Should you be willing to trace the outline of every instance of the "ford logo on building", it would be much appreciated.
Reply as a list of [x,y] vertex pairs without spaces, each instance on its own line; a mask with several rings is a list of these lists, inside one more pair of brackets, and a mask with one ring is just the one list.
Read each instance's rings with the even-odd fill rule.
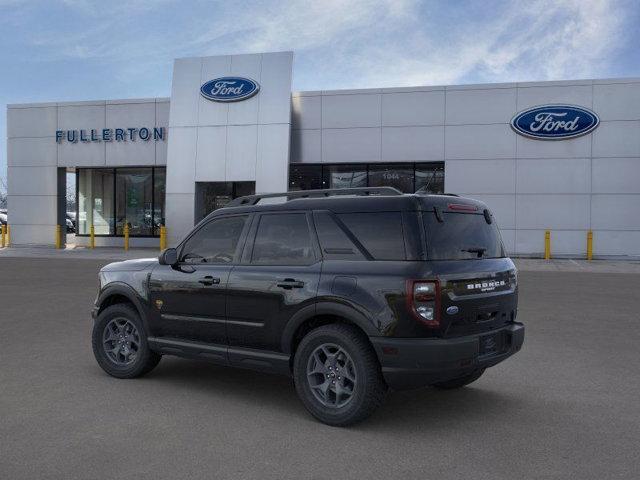
[[533,139],[550,140],[559,140],[581,136],[593,131],[599,125],[599,118],[595,113],[583,107],[568,105],[545,105],[535,107],[518,113],[511,121],[512,128],[519,134]]
[[247,78],[237,77],[221,77],[209,81],[203,84],[200,89],[202,96],[212,101],[225,102],[230,102],[244,100],[253,96],[258,93],[260,86],[256,81]]

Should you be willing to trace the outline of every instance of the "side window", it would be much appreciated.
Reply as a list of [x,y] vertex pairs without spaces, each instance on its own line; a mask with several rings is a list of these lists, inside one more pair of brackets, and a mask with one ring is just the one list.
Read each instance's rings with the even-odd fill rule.
[[183,248],[181,254],[181,261],[187,263],[210,263],[214,264],[229,263],[233,261],[240,237],[247,220],[247,216],[234,216],[223,218],[215,219],[211,221],[198,230],[192,237],[188,239]]
[[311,265],[315,260],[309,227],[305,213],[293,213],[291,214],[266,214],[261,216],[257,230],[252,254],[251,263],[259,265]]
[[402,221],[402,217],[400,212],[376,212],[372,213],[357,213],[339,214],[338,217],[354,235],[373,257],[376,260],[406,260],[406,255]]
[[314,218],[315,224],[320,243],[323,256],[325,260],[365,260],[364,256],[360,250],[351,240],[330,214],[326,212],[314,212]]

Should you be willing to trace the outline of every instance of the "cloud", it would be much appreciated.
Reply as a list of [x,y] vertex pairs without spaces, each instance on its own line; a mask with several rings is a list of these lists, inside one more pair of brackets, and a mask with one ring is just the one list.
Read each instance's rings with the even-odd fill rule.
[[609,65],[608,60],[612,53],[622,43],[624,32],[624,12],[618,8],[615,1],[587,1],[571,0],[560,2],[550,1],[534,2],[509,2],[495,11],[495,18],[475,20],[472,16],[459,18],[459,22],[447,32],[430,33],[416,28],[416,22],[407,22],[398,29],[405,31],[415,31],[407,43],[404,34],[402,40],[390,39],[383,45],[366,45],[356,57],[363,81],[377,86],[433,84],[447,84],[459,82],[496,82],[534,80],[548,80],[591,77],[601,75]]
[[[93,98],[105,96],[168,95],[172,60],[177,57],[285,50],[295,50],[294,88],[302,90],[544,80],[617,76],[619,71],[637,74],[638,63],[628,54],[627,65],[613,64],[615,55],[624,49],[636,55],[631,42],[638,40],[637,22],[640,18],[637,0],[423,0],[273,0],[227,1],[191,0],[66,0],[57,3],[46,0],[0,0],[0,40],[3,44],[0,101],[52,98]],[[33,80],[45,70],[50,81],[34,98]],[[4,164],[4,133],[0,133],[0,169]],[[4,130],[4,116],[0,118],[0,130]]]
[[[606,62],[608,55],[621,44],[623,30],[624,12],[615,6],[617,2],[602,0],[569,0],[561,3],[548,0],[534,4],[523,3],[514,5],[500,25],[500,32],[487,47],[486,57],[479,65],[490,77],[514,76],[520,79],[549,79],[587,77],[597,71],[600,62]],[[501,38],[505,38],[506,42],[500,42]]]
[[[41,49],[40,59],[50,61],[65,59],[96,59],[109,64],[111,72],[153,69],[175,57],[263,51],[294,50],[296,54],[296,88],[339,88],[574,78],[600,75],[607,70],[608,58],[623,41],[625,12],[618,0],[563,0],[476,2],[422,2],[415,0],[383,0],[260,2],[226,2],[197,2],[188,6],[181,2],[140,0],[104,11],[103,3],[92,0],[65,0],[63,7],[88,20],[69,24],[63,33],[55,25],[35,31],[31,43]],[[165,23],[156,20],[163,14]]]

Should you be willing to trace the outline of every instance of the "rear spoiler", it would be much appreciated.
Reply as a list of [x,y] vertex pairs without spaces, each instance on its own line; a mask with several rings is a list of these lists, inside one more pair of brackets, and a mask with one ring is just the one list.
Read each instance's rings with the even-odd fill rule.
[[[456,211],[465,211],[470,212],[473,207],[473,211],[477,211],[477,207],[473,205],[457,204],[450,204],[449,209]],[[439,206],[434,206],[433,211],[438,222],[443,224],[444,220],[441,209]],[[483,215],[487,224],[493,224],[493,217],[489,209],[485,208],[483,211]]]

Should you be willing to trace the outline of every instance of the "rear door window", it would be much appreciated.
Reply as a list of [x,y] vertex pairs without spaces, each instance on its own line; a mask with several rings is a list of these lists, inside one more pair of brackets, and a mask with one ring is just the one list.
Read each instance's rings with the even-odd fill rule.
[[359,247],[354,243],[352,234],[346,228],[339,225],[336,221],[335,216],[327,212],[314,212],[314,221],[321,247],[323,258],[327,260],[366,260],[366,259]]
[[260,217],[252,253],[251,263],[255,265],[309,265],[315,262],[315,256],[306,213],[293,213],[291,214],[264,214]]
[[500,234],[495,221],[489,224],[482,213],[478,214],[474,213],[442,212],[442,222],[438,221],[434,212],[425,212],[423,216],[428,250],[428,259],[433,260],[457,260],[487,258],[498,258],[506,256],[504,250]]
[[402,216],[400,212],[374,212],[370,213],[350,213],[336,215],[375,260],[407,260],[403,231]]

